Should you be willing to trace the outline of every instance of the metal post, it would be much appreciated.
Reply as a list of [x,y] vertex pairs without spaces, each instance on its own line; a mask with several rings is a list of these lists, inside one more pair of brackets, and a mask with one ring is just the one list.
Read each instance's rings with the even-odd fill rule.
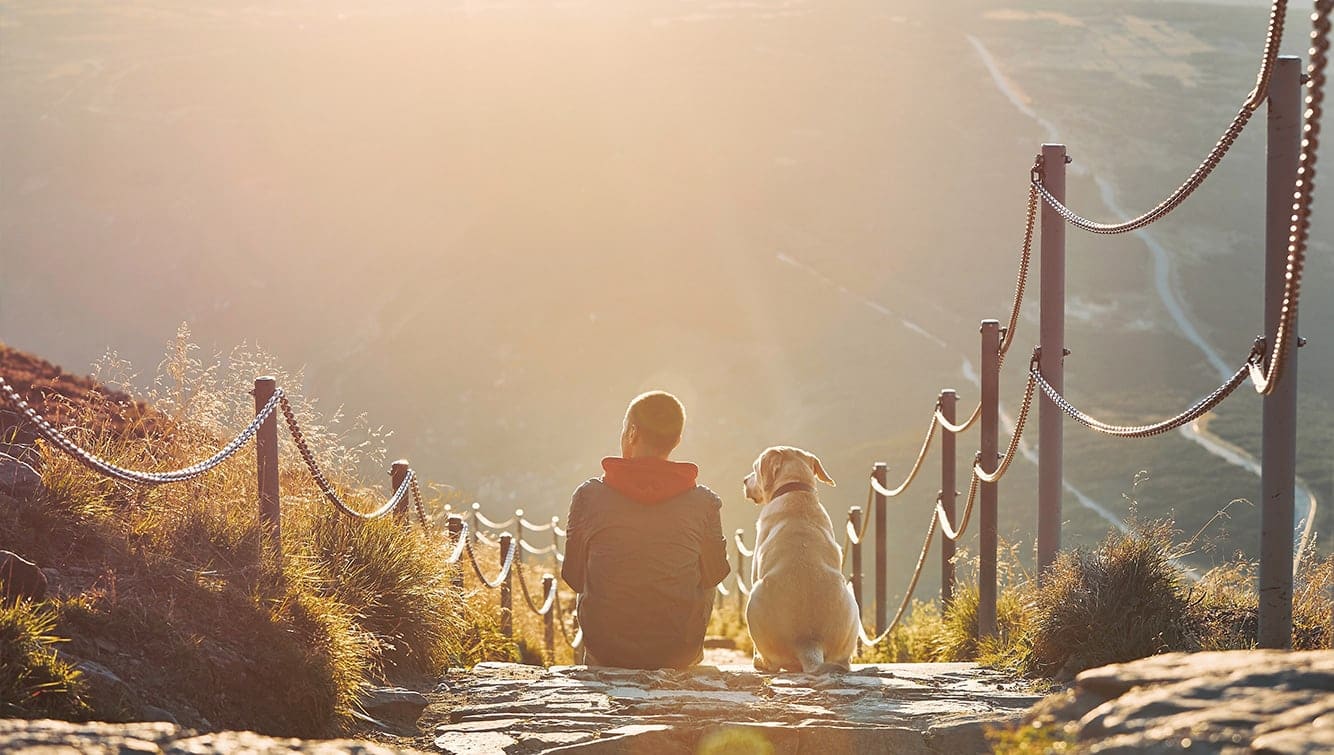
[[[451,548],[456,547],[462,537],[463,527],[463,520],[462,516],[455,514],[451,514],[447,520],[447,527],[450,534],[450,542]],[[451,581],[455,589],[462,590],[463,586],[463,575],[462,560],[452,566]]]
[[[554,623],[555,606],[553,601],[548,611],[543,615],[544,629],[544,644],[546,651],[548,663],[555,664],[555,646]],[[545,574],[542,581],[543,587],[543,599],[544,605],[552,600],[552,594],[555,589],[555,577],[551,574]]]
[[[997,501],[997,483],[983,483],[980,489],[978,636],[983,637],[994,636],[996,632],[998,522]],[[999,322],[995,320],[983,320],[981,326],[981,393],[980,464],[983,471],[993,474],[998,465],[999,385]]]
[[[887,550],[886,544],[887,528],[887,498],[877,491],[873,491],[875,513],[875,589],[876,599],[875,604],[876,634],[884,633],[887,622]],[[888,488],[887,464],[883,462],[876,462],[873,468],[873,475],[882,487]]]
[[[857,605],[859,620],[862,615],[864,606],[863,595],[862,544],[858,541],[850,543],[851,551],[851,582],[855,601]],[[849,522],[855,532],[861,532],[863,513],[860,506],[852,506],[848,513]]]
[[[955,517],[956,489],[956,437],[954,433],[941,431],[941,473],[940,504],[950,522],[957,526]],[[952,601],[955,581],[955,566],[953,562],[956,549],[955,543],[946,536],[942,527],[941,540],[941,603],[942,611],[948,607]],[[940,409],[943,417],[953,425],[956,421],[957,392],[952,389],[943,389],[939,397]]]
[[[1290,649],[1292,631],[1293,551],[1297,390],[1297,349],[1288,350],[1289,362],[1277,386],[1263,400],[1261,531],[1257,643],[1260,648]],[[1281,56],[1275,64],[1268,95],[1268,133],[1264,331],[1271,349],[1281,313],[1287,263],[1288,241],[1294,186],[1301,147],[1301,60],[1295,56]]]
[[[500,587],[500,627],[502,635],[507,638],[512,638],[513,634],[512,613],[512,583],[514,566],[511,567],[505,575]],[[499,537],[499,564],[503,567],[511,550],[514,546],[512,535],[508,533],[501,533]]]
[[[1040,321],[1041,373],[1057,392],[1063,390],[1065,295],[1065,221],[1044,201],[1041,212],[1040,272]],[[1039,399],[1037,550],[1039,584],[1059,553],[1063,484],[1063,413],[1044,393]],[[1064,203],[1066,194],[1066,146],[1058,144],[1044,144],[1042,148],[1042,182],[1055,198]],[[995,462],[986,461],[988,469]]]
[[740,589],[740,585],[743,580],[744,556],[741,550],[740,543],[744,530],[736,529],[733,543],[735,554],[734,563],[734,567],[737,580],[737,588],[735,591],[735,597],[736,609],[739,620],[744,621],[745,615],[745,597]]
[[[392,462],[390,471],[391,485],[391,496],[396,493],[406,478],[409,470],[409,463],[405,458]],[[405,494],[394,509],[394,516],[396,521],[406,526],[410,526],[409,513],[409,496]]]
[[[275,410],[260,426],[256,434],[256,454],[259,509],[259,519],[269,541],[269,547],[276,556],[281,556],[281,518],[280,513],[277,414]],[[253,395],[257,414],[266,406],[276,390],[276,379],[270,375],[254,379]]]

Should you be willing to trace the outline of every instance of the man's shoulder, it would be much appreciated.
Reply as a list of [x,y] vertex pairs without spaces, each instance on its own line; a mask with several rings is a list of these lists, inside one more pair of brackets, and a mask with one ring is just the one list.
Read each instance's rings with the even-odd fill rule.
[[702,503],[709,503],[718,508],[721,508],[722,504],[721,498],[713,491],[708,487],[702,484],[697,484],[695,488],[686,492],[696,500]]

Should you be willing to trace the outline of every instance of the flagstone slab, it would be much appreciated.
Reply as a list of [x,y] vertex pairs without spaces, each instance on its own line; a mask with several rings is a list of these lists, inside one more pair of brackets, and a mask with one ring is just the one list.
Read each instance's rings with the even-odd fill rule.
[[477,751],[486,746],[510,755],[553,753],[681,752],[742,751],[760,744],[776,753],[987,752],[984,728],[1017,722],[1026,707],[1039,699],[1025,684],[969,663],[857,665],[845,675],[761,674],[749,666],[702,666],[684,670],[640,670],[561,665],[545,670],[502,663],[485,663],[469,671],[450,672],[439,684],[437,699],[421,719],[429,729],[433,721],[437,749],[453,753]]

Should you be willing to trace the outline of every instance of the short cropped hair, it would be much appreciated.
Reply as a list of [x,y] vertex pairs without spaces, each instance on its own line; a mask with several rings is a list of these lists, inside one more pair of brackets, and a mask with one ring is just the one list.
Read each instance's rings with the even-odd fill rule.
[[633,399],[628,406],[624,424],[636,426],[643,442],[648,449],[657,453],[668,453],[679,443],[682,437],[685,419],[685,410],[680,401],[672,394],[662,391],[652,391],[641,394]]

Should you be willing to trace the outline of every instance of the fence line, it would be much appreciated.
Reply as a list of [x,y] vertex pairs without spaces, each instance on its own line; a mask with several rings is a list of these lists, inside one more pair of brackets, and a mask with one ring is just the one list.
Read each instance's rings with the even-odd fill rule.
[[[1029,272],[1039,199],[1065,223],[1096,234],[1117,234],[1142,229],[1171,213],[1196,191],[1219,165],[1262,102],[1268,101],[1282,37],[1287,0],[1274,0],[1256,85],[1214,147],[1179,187],[1149,211],[1121,223],[1100,223],[1086,219],[1063,204],[1065,145],[1046,145],[1030,170],[1028,204],[1014,293],[1006,328],[994,320],[983,321],[982,399],[964,422],[956,424],[938,399],[915,460],[902,483],[891,489],[885,480],[888,465],[877,463],[870,478],[866,508],[850,509],[843,545],[843,561],[852,560],[851,580],[861,608],[861,551],[873,513],[876,524],[876,636],[859,624],[860,639],[869,645],[881,641],[900,623],[922,573],[936,529],[942,530],[942,543],[953,543],[965,534],[976,500],[981,499],[980,635],[995,631],[995,545],[996,489],[1017,453],[1036,387],[1041,388],[1044,401],[1091,430],[1121,437],[1152,437],[1193,421],[1225,401],[1249,376],[1257,391],[1269,397],[1277,388],[1301,343],[1296,333],[1302,276],[1308,242],[1334,0],[1316,0],[1313,14],[1305,117],[1295,175],[1269,188],[1281,194],[1291,187],[1284,275],[1271,285],[1281,292],[1272,336],[1259,338],[1246,361],[1222,386],[1174,417],[1150,425],[1120,426],[1103,422],[1075,408],[1063,395],[1064,224],[1043,222],[1043,320],[1040,344],[1030,364],[1021,411],[1005,454],[995,453],[999,370],[1016,337]],[[159,485],[191,480],[211,471],[256,437],[262,521],[268,524],[270,540],[278,546],[276,410],[281,410],[289,432],[313,480],[337,511],[357,521],[375,520],[395,511],[406,521],[408,500],[414,503],[420,525],[429,527],[416,474],[404,460],[394,464],[392,492],[387,502],[367,513],[349,507],[325,476],[304,437],[286,394],[270,377],[256,379],[256,413],[253,421],[211,458],[175,471],[147,472],[121,468],[89,452],[43,418],[0,375],[0,399],[17,409],[50,443],[94,472],[129,483]],[[466,517],[450,513],[447,526],[454,543],[446,562],[456,567],[465,553],[477,578],[487,588],[501,590],[502,632],[512,635],[511,584],[515,565],[525,552],[562,561],[559,518],[540,524],[527,521],[520,510],[507,520],[493,522],[474,502]],[[921,552],[893,619],[886,623],[886,500],[905,494],[919,476],[938,428],[951,436],[949,452],[942,455],[942,486],[935,499]],[[956,525],[952,522],[953,497],[953,438],[980,422],[982,435],[972,468],[964,510]],[[536,605],[520,567],[520,588],[530,609],[545,618],[548,656],[556,624],[572,648],[581,645],[582,629],[571,639],[552,574],[544,575],[543,605]],[[1039,564],[1045,568],[1054,552],[1044,533],[1053,525],[1059,537],[1059,483],[1054,516],[1043,498],[1052,481],[1039,462]],[[742,575],[744,559],[753,557],[739,530],[732,540],[736,555],[735,594],[740,608],[751,591]],[[487,579],[472,548],[475,542],[501,550],[498,576]],[[1053,453],[1059,482],[1060,423],[1054,425],[1056,444],[1038,444]],[[549,532],[553,542],[540,547],[527,542],[523,534]],[[1046,304],[1060,304],[1049,333]],[[1048,247],[1057,263],[1050,281],[1047,268]],[[494,539],[481,532],[517,528]],[[1061,296],[1048,297],[1052,281]],[[1273,566],[1262,558],[1261,573]],[[733,595],[720,583],[719,595]],[[1268,622],[1262,603],[1261,627]],[[1289,596],[1287,635],[1291,633]]]

